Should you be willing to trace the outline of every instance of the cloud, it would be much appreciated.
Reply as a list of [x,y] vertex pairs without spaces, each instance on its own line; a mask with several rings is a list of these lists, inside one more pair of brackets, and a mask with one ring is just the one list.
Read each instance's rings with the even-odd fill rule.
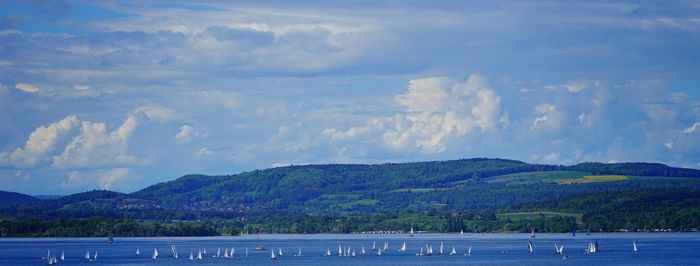
[[169,108],[158,105],[147,105],[136,108],[129,113],[133,115],[143,112],[146,115],[148,119],[153,120],[159,122],[166,122],[172,120],[175,116],[175,111]]
[[389,117],[373,119],[364,126],[360,127],[352,127],[347,130],[339,130],[335,128],[328,128],[323,130],[323,134],[332,141],[352,139],[362,136],[381,135],[381,143],[392,149],[399,150],[410,150],[415,148],[424,153],[441,153],[447,148],[447,143],[453,139],[468,136],[476,131],[483,132],[496,128],[501,120],[500,97],[486,85],[482,77],[478,75],[471,75],[465,82],[459,82],[440,77],[427,78],[411,80],[408,85],[408,92],[395,96],[395,100],[404,111]]
[[700,126],[700,122],[695,122],[693,125],[683,130],[683,134],[689,134],[695,132]]
[[36,87],[35,85],[23,83],[17,83],[15,86],[15,88],[24,92],[31,93],[36,93],[40,91],[40,88]]
[[69,133],[74,127],[78,125],[79,121],[75,116],[68,116],[63,119],[47,126],[41,126],[37,128],[31,133],[24,146],[24,147],[15,149],[12,153],[3,152],[0,156],[0,163],[21,168],[31,167],[40,163],[44,156],[52,150],[59,139]]
[[211,155],[213,153],[210,149],[206,147],[202,147],[195,153],[195,157],[199,158],[200,157],[208,155]]
[[199,138],[203,138],[207,136],[207,134],[199,131],[197,130],[193,127],[189,125],[182,125],[179,130],[177,134],[174,137],[175,140],[183,143],[191,141],[192,139]]
[[139,125],[139,118],[135,116],[128,116],[118,129],[108,132],[106,123],[95,123],[83,120],[79,135],[74,138],[65,148],[62,154],[53,157],[53,166],[59,169],[70,169],[93,168],[116,166],[136,165],[144,163],[143,161],[133,156],[127,154],[128,142],[133,133]]
[[68,189],[73,189],[89,187],[96,187],[102,189],[113,189],[117,187],[124,187],[123,180],[130,175],[130,170],[127,168],[114,168],[112,169],[107,169],[93,170],[85,172],[72,171],[68,172],[66,179],[61,184],[62,187]]

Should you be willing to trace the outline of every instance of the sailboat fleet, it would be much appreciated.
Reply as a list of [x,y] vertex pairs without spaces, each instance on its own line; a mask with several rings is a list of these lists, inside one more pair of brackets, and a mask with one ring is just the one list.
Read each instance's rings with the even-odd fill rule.
[[[444,242],[441,240],[437,254],[433,250],[433,246],[430,244],[419,245],[416,256],[448,255],[452,256],[457,255],[457,250],[454,245],[447,254],[444,249]],[[337,256],[346,257],[354,257],[359,253],[360,256],[367,256],[366,250],[363,244],[357,253],[355,247],[348,245],[344,246],[339,242],[338,247]],[[49,250],[42,258],[48,265],[54,265],[67,259],[63,250],[59,255]],[[217,247],[216,252],[210,257],[217,258],[235,258],[235,247],[223,249],[223,255],[221,248]],[[384,253],[389,252],[389,242],[385,241],[382,247],[378,247],[376,241],[372,242],[371,250],[376,252],[376,256],[382,256]],[[195,251],[190,251],[187,260],[191,261],[203,259],[203,255],[206,255],[206,248],[200,248]],[[584,253],[589,255],[598,253],[599,249],[599,245],[598,241],[589,241],[584,250]],[[564,244],[554,243],[554,254],[559,255],[565,260],[571,257],[564,255]],[[535,252],[534,247],[535,230],[532,229],[527,245],[527,252],[531,254]],[[94,262],[98,260],[98,253],[96,249],[92,254],[90,250],[87,250],[84,256],[85,261]],[[270,251],[270,260],[276,260],[283,256],[283,250],[279,247],[275,253],[275,249]],[[178,251],[175,245],[171,243],[170,247],[171,253],[170,257],[174,259],[179,259]],[[408,250],[408,242],[402,241],[397,252],[404,253]],[[467,243],[464,256],[472,256],[472,243]],[[157,248],[154,248],[150,258],[154,260],[158,259],[159,253]],[[302,248],[299,246],[292,256],[297,257],[302,257]],[[328,257],[332,257],[331,248],[326,248],[322,255]],[[638,248],[636,241],[632,241],[632,252],[638,252]],[[141,256],[140,248],[136,247],[135,256]],[[259,241],[254,249],[259,250],[267,250],[260,248]],[[248,253],[247,247],[244,254],[239,257],[247,257]],[[414,234],[413,227],[410,231],[410,237]],[[575,237],[575,229],[572,233]],[[502,250],[501,254],[506,254]],[[459,234],[463,234],[462,230]]]

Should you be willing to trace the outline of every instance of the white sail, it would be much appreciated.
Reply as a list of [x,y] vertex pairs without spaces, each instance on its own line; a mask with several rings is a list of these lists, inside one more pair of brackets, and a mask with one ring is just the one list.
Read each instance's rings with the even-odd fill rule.
[[171,256],[175,259],[179,259],[179,256],[176,249],[174,245],[171,245],[171,254],[172,252]]
[[85,256],[83,257],[87,260],[91,259],[90,258],[90,254],[89,250],[87,250]]
[[278,255],[281,256],[283,255],[281,248],[279,248],[278,251]]
[[385,242],[384,245],[384,249],[383,247],[384,250],[382,251],[388,251],[389,247],[389,246],[388,242]]
[[554,242],[555,250],[556,255],[557,254],[562,254],[559,252],[559,248],[557,244],[555,243]]
[[410,230],[410,235],[412,236],[414,233],[413,227],[411,227]]
[[298,253],[294,256],[298,256],[296,257],[301,256],[301,248],[298,248]]
[[535,238],[535,230],[533,227],[531,234],[531,238]]
[[456,255],[457,253],[455,248],[454,245],[449,255]]
[[366,253],[365,250],[365,249],[364,245],[362,245],[360,254],[363,255]]
[[382,254],[382,249],[378,249],[377,251],[377,255],[381,256]]
[[330,248],[327,248],[325,255],[326,256],[331,256],[331,253]]
[[472,252],[472,247],[470,244],[467,251],[467,255],[470,256]]
[[352,251],[351,256],[354,257],[356,256],[355,250],[353,248]]
[[460,235],[463,235],[464,233],[462,229],[460,232]]
[[372,245],[372,249],[373,251],[377,250],[376,247],[376,241],[374,241]]
[[152,259],[157,259],[158,253],[158,252],[156,248],[154,248],[152,255]]
[[203,248],[202,251],[202,253],[206,255],[207,253],[206,248]]
[[202,260],[202,251],[200,248],[198,251],[198,254],[196,258],[198,260]]
[[423,256],[424,255],[423,248],[421,245],[419,252],[420,253],[415,254],[418,256]]
[[53,257],[52,259],[50,251],[51,250],[47,251],[47,254],[45,258],[46,260],[47,265],[53,265]]
[[440,245],[439,251],[439,255],[443,255],[444,253],[444,246],[443,244],[445,243],[441,242]]
[[342,248],[340,244],[338,246],[338,256],[342,256],[343,255],[342,252]]
[[633,241],[633,252],[637,252],[638,251],[637,247],[636,242]]
[[528,244],[528,252],[531,253],[534,251],[533,246],[531,241],[529,241]]
[[558,252],[559,250],[559,254],[563,254],[563,250],[564,246],[563,243],[559,248]]
[[233,258],[235,254],[235,249],[233,246],[230,250],[230,257]]
[[137,248],[135,253],[137,256],[140,255],[140,251],[139,248]]
[[271,250],[271,260],[275,260],[276,258],[274,250]]
[[401,247],[398,251],[401,252],[405,252],[406,250],[406,244],[404,241]]
[[193,252],[191,251],[188,257],[188,260],[192,261],[193,260],[194,260]]
[[98,254],[97,250],[96,250],[93,256],[92,262],[93,261],[97,261],[97,254]]
[[217,248],[217,252],[216,253],[213,257],[218,258],[220,257],[220,252],[221,254],[220,248]]
[[65,255],[63,250],[60,257],[61,262],[62,261],[66,260],[65,259]]
[[225,248],[224,254],[224,258],[229,258],[229,252],[228,248]]

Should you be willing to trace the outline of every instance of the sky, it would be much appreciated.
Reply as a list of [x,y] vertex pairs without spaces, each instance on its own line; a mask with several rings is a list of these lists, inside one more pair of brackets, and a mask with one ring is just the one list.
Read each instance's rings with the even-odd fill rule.
[[95,189],[131,192],[187,174],[225,174],[295,164],[412,162],[480,157],[508,158],[533,163],[568,164],[583,162],[658,162],[680,167],[700,168],[700,1],[326,1],[86,1],[18,0],[0,2],[0,189],[35,194],[66,194]]

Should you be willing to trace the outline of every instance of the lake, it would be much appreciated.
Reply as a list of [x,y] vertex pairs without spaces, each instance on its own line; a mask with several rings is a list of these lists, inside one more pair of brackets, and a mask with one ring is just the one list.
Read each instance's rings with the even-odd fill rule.
[[[47,265],[43,258],[49,250],[60,256],[61,252],[65,253],[66,260],[55,265],[226,265],[230,264],[245,265],[273,264],[296,265],[441,265],[453,264],[498,265],[506,264],[531,265],[700,265],[700,233],[610,233],[578,234],[574,237],[570,234],[538,234],[534,239],[528,234],[417,234],[412,237],[404,234],[389,235],[339,234],[295,235],[251,235],[231,237],[173,237],[151,238],[115,238],[113,243],[108,243],[105,238],[0,238],[0,265]],[[260,244],[277,252],[280,248],[284,254],[272,262],[270,251],[254,251],[259,239]],[[212,258],[218,247],[222,252],[235,247],[234,258]],[[355,250],[357,257],[337,256],[338,245]],[[199,249],[206,249],[207,253],[202,260],[189,261],[187,257],[191,251],[196,255]],[[416,256],[422,246],[425,250],[427,245],[431,245],[436,256]],[[584,251],[590,242],[599,242],[598,252],[586,255]],[[374,241],[379,249],[388,241],[389,249],[380,256],[371,250]],[[437,255],[441,241],[446,255],[455,246],[458,256]],[[96,250],[99,256],[95,263],[83,259],[88,249],[92,255]],[[555,254],[555,244],[564,246],[563,253],[570,258],[564,261],[561,255]],[[171,257],[171,245],[175,245],[180,257],[177,261]],[[159,255],[156,260],[150,259],[154,248],[158,250]],[[473,246],[471,256],[464,255],[469,245]],[[397,252],[405,241],[407,252]],[[632,241],[637,243],[638,252],[632,252]],[[532,241],[534,250],[528,253],[528,241]],[[327,249],[331,249],[332,257],[323,256]],[[368,254],[359,255],[363,245]],[[140,257],[134,254],[137,248],[141,251]],[[294,255],[301,247],[301,256]],[[244,257],[246,247],[249,255]]]

